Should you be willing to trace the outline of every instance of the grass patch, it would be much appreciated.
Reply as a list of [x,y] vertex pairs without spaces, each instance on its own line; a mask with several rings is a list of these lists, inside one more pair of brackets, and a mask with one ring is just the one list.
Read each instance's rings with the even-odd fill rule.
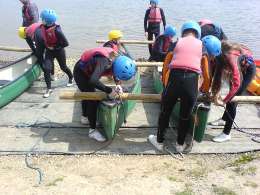
[[208,173],[206,168],[198,167],[194,169],[193,169],[188,172],[188,176],[190,176],[197,179],[207,176]]
[[238,167],[238,166],[246,164],[254,160],[255,159],[257,158],[252,154],[242,154],[240,157],[233,162],[228,164],[228,166],[233,167]]
[[185,185],[185,189],[183,191],[175,193],[175,195],[194,195],[195,194],[191,188],[189,187],[192,185],[186,184]]
[[259,185],[251,181],[248,181],[244,184],[243,185],[248,187],[257,188],[258,186]]
[[60,177],[58,178],[57,178],[53,181],[47,184],[46,186],[50,187],[51,186],[57,186],[58,181],[59,182],[62,182],[64,178],[65,177]]
[[235,195],[237,194],[233,191],[225,187],[223,187],[213,186],[213,192],[217,195]]
[[177,182],[179,180],[177,178],[173,176],[169,176],[168,179],[169,180],[173,182]]
[[237,167],[233,170],[233,171],[240,175],[244,176],[245,175],[256,175],[257,168],[254,166],[246,168],[240,167],[241,166]]

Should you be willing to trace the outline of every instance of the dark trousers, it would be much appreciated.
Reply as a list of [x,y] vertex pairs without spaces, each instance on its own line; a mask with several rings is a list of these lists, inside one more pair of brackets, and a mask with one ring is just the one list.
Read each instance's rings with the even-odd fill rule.
[[[82,103],[82,114],[83,116],[88,118],[90,124],[90,128],[94,129],[96,128],[97,112],[99,101],[93,101],[83,100]],[[77,63],[76,62],[73,73],[75,81],[80,91],[85,92],[95,92],[95,87],[90,84],[89,85],[89,80],[86,76],[84,72],[79,68],[79,64]]]
[[197,100],[198,88],[198,74],[194,72],[190,71],[180,70],[171,70],[168,84],[164,90],[162,95],[161,106],[161,110],[158,124],[157,141],[161,144],[164,140],[167,127],[168,129],[170,116],[175,105],[180,98],[180,106],[179,121],[177,142],[178,144],[183,145],[187,134],[189,129],[188,125],[188,121],[190,120],[193,109]]
[[60,67],[62,71],[66,73],[69,79],[70,80],[74,79],[71,71],[66,64],[66,54],[64,48],[61,49],[57,50],[46,50],[44,62],[43,64],[44,74],[45,81],[48,89],[51,89],[51,73],[53,73],[54,69],[54,59],[56,58]]
[[[156,37],[160,35],[160,30],[155,32],[148,31],[148,40],[153,40],[153,37],[158,38]],[[152,55],[152,49],[153,45],[151,44],[148,45],[150,55]]]
[[[223,132],[224,133],[228,135],[230,134],[233,123],[236,116],[237,103],[233,102],[229,102],[226,104],[226,108],[222,118],[225,122],[225,124]],[[243,80],[239,89],[236,94],[236,96],[240,96],[246,89],[252,80],[256,72],[256,69],[255,64],[253,64],[249,66],[245,72],[243,72]]]

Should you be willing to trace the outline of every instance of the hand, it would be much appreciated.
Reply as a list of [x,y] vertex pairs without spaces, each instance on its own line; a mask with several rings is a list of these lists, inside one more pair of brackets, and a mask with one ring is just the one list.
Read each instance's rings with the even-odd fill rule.
[[123,87],[122,89],[121,85],[116,85],[115,90],[118,94],[123,94]]
[[111,93],[108,94],[108,98],[111,100],[119,99],[120,97],[119,93],[116,92],[114,88]]
[[49,50],[54,50],[54,47],[48,47]]
[[145,32],[145,36],[148,40],[148,32]]
[[214,100],[214,103],[215,105],[224,107],[225,104],[222,99],[221,96],[216,96]]

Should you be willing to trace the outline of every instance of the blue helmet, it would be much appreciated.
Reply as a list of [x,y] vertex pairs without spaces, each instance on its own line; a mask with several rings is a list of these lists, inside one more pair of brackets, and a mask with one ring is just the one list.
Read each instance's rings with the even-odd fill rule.
[[49,26],[50,25],[51,25],[55,23],[57,19],[57,15],[55,11],[50,9],[45,9],[41,12],[40,16],[43,22],[44,23]]
[[135,75],[136,71],[136,66],[133,61],[129,58],[125,56],[118,56],[113,63],[113,73],[116,79],[123,80],[128,80],[132,78]]
[[176,28],[172,26],[168,26],[165,28],[164,35],[174,37],[176,34]]
[[189,30],[193,30],[195,31],[197,35],[196,35],[199,40],[201,36],[201,28],[197,22],[193,21],[187,21],[189,22],[185,22],[183,25],[181,31],[183,36],[184,31]]
[[202,39],[203,45],[207,51],[208,54],[212,56],[217,56],[221,54],[221,41],[216,37],[212,35],[207,35],[209,36],[206,36]]
[[150,4],[153,3],[157,5],[158,5],[159,1],[160,0],[150,0]]

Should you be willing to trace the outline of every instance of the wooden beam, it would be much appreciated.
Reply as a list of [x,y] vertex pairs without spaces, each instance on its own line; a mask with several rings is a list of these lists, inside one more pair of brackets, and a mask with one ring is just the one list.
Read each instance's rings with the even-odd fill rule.
[[[140,44],[138,45],[153,44],[154,42],[155,41],[142,40],[120,40],[121,43],[126,44]],[[109,40],[96,40],[96,43],[104,43],[108,41]]]
[[163,66],[163,62],[135,62],[136,66],[139,67],[154,67]]
[[0,46],[0,50],[4,51],[8,51],[23,52],[32,52],[32,50],[28,48],[22,48],[12,47],[4,46]]
[[[107,94],[103,92],[83,92],[67,91],[63,91],[60,95],[60,99],[71,100],[99,100],[99,101],[108,99],[107,98]],[[137,94],[127,93],[123,93],[121,97],[122,100],[136,100],[143,101],[156,102],[160,102],[161,100],[161,95],[159,94]],[[252,104],[260,103],[260,96],[237,96],[232,99],[232,102],[247,103],[254,103]]]

